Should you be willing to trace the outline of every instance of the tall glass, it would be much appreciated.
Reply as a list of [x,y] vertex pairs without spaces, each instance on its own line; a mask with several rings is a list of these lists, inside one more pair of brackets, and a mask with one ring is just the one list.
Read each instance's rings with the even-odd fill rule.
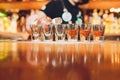
[[104,39],[104,37],[105,25],[101,24],[99,25],[93,25],[93,33],[94,41],[103,41]]
[[80,27],[80,35],[81,41],[90,41],[90,37],[91,29],[91,25],[89,24],[82,24]]
[[78,25],[76,24],[67,24],[67,29],[68,37],[68,41],[77,41],[78,39]]

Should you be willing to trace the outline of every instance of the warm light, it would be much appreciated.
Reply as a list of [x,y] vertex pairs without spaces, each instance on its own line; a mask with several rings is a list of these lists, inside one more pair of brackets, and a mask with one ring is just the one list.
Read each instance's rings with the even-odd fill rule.
[[6,59],[5,58],[9,55],[7,53],[3,51],[4,52],[0,53],[0,60]]
[[114,12],[115,10],[116,9],[112,8],[111,7],[110,12]]
[[118,8],[119,13],[120,12],[120,8]]
[[110,12],[114,12],[119,13],[120,12],[120,8],[112,8],[111,7]]
[[0,16],[2,17],[6,17],[8,15],[4,14],[6,13],[0,12]]

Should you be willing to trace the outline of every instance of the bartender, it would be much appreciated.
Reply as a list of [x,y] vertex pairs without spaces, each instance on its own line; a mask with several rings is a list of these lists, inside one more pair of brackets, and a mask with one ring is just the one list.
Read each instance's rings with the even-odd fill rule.
[[47,5],[43,6],[41,10],[36,12],[36,14],[33,14],[28,17],[26,21],[26,27],[28,32],[30,32],[30,25],[34,23],[38,24],[42,24],[44,25],[53,23],[54,24],[58,23],[59,24],[63,23],[62,24],[74,23],[78,22],[76,23],[80,23],[82,24],[84,20],[83,21],[84,17],[83,19],[83,13],[82,9],[79,8],[79,5],[84,4],[88,2],[88,0],[51,0]]
[[79,5],[84,4],[88,2],[88,0],[51,0],[47,5],[43,6],[41,10],[36,12],[35,14],[30,15],[26,21],[26,28],[27,32],[31,32],[30,27],[31,24],[41,24],[45,25],[53,23],[53,24],[57,24],[55,23],[60,24],[58,23],[62,24],[60,23],[64,24],[75,23],[79,21],[80,21],[81,25],[82,24],[84,20],[83,21],[84,17],[83,19],[83,13],[82,9],[79,8]]
[[[46,5],[42,7],[42,11],[49,17],[53,19],[57,17],[61,17],[63,25],[65,22],[65,24],[70,23],[76,23],[77,21],[81,21],[81,24],[84,20],[83,21],[84,17],[83,19],[83,12],[82,9],[79,8],[79,5],[84,4],[88,2],[88,0],[53,0],[51,1]],[[81,13],[82,13],[82,14],[78,14]]]

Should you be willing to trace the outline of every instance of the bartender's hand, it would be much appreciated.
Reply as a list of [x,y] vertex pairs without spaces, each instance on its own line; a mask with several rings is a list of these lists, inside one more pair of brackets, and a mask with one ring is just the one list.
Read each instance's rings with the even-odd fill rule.
[[47,25],[52,23],[52,19],[50,17],[46,16],[44,12],[40,11],[39,13],[35,14],[32,15],[27,18],[26,23],[26,29],[29,34],[31,34],[31,30],[30,25],[33,24],[40,25],[38,24]]
[[52,24],[62,24],[62,18],[61,17],[57,17],[53,19],[52,20]]

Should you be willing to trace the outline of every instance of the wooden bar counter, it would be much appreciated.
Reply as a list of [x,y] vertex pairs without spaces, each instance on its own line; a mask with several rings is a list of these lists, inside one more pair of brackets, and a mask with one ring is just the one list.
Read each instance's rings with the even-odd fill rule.
[[113,41],[97,42],[86,42],[88,43],[82,42],[43,42],[25,41],[0,41],[0,80],[120,80],[120,42]]

